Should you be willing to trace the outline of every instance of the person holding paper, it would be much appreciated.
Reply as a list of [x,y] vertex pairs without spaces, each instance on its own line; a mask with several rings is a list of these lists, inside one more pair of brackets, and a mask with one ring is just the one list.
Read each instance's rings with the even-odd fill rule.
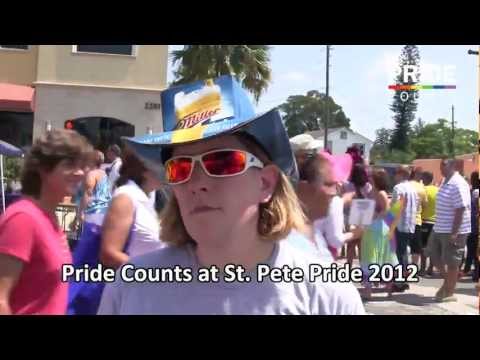
[[[350,216],[350,209],[353,199],[370,199],[372,196],[372,186],[368,180],[368,167],[358,160],[360,158],[353,156],[354,162],[350,177],[349,182],[343,185],[341,191],[344,204],[344,214],[346,219],[349,220]],[[347,243],[347,263],[352,265],[355,255],[356,248],[358,248],[358,253],[361,254],[361,239],[358,237]],[[348,230],[351,225],[347,220],[346,226]]]
[[[374,170],[371,177],[373,185],[373,196],[375,203],[375,210],[373,222],[365,229],[362,239],[360,262],[364,275],[369,273],[368,269],[370,264],[386,265],[388,264],[394,266],[398,264],[398,260],[394,248],[391,243],[393,232],[399,219],[399,215],[390,226],[386,221],[386,216],[390,207],[390,203],[387,193],[388,175],[384,169]],[[362,297],[365,300],[371,300],[371,285],[368,281],[364,281],[365,291]],[[390,297],[393,289],[392,283],[387,283],[388,296]]]
[[308,217],[311,225],[311,232],[309,235],[314,238],[323,260],[333,262],[336,258],[338,250],[347,242],[361,237],[362,232],[360,228],[356,228],[350,232],[344,232],[344,215],[343,210],[344,204],[342,198],[337,195],[337,187],[338,179],[335,172],[332,167],[332,162],[327,157],[320,153],[312,156],[308,159],[300,170],[300,181],[298,190],[300,199],[304,205]]

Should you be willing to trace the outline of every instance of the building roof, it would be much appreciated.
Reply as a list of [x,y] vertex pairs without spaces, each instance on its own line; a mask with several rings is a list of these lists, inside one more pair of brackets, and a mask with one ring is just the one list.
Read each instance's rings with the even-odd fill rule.
[[[352,130],[352,129],[345,127],[337,127],[335,128],[330,128],[328,129],[328,133],[329,135],[337,132],[343,130],[355,135],[359,136],[365,140],[366,142],[374,144],[372,143],[374,142],[361,134]],[[320,128],[320,130],[311,131],[306,133],[311,135],[315,138],[323,138],[324,134],[324,130]]]

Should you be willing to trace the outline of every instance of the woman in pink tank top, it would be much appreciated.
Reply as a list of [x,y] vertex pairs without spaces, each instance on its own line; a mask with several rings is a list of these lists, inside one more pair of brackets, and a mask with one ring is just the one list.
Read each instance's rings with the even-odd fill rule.
[[84,137],[71,130],[53,130],[37,139],[26,158],[22,175],[22,192],[24,197],[9,207],[0,218],[0,315],[15,314],[66,314],[68,284],[61,281],[62,265],[71,263],[71,255],[66,238],[56,219],[55,210],[64,197],[73,195],[78,185],[82,181],[93,150]]

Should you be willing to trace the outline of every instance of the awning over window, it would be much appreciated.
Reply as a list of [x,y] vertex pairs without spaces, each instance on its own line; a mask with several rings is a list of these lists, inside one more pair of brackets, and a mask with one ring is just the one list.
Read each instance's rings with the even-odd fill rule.
[[35,91],[32,87],[2,83],[0,83],[0,111],[32,112],[34,112],[34,91]]

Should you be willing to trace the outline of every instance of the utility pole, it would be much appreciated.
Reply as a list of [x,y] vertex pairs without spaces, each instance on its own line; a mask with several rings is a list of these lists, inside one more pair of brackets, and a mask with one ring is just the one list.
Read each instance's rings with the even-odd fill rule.
[[[480,132],[480,45],[478,51],[472,50],[468,50],[468,54],[471,55],[476,55],[478,58],[478,97],[479,95],[478,102],[478,118],[479,134]],[[479,138],[478,147],[479,152],[480,150],[480,140]],[[479,314],[480,312],[480,295],[479,297]],[[480,294],[480,288],[479,290],[479,296]],[[480,247],[479,250],[480,252]]]
[[451,141],[451,147],[450,152],[451,150],[451,156],[453,159],[455,155],[454,148],[455,129],[454,116],[454,106],[452,105],[451,123],[452,134]]
[[326,112],[324,128],[324,150],[327,150],[328,140],[328,135],[329,115],[329,109],[328,105],[329,93],[329,71],[330,65],[329,67],[330,59],[330,45],[327,45],[326,48]]

